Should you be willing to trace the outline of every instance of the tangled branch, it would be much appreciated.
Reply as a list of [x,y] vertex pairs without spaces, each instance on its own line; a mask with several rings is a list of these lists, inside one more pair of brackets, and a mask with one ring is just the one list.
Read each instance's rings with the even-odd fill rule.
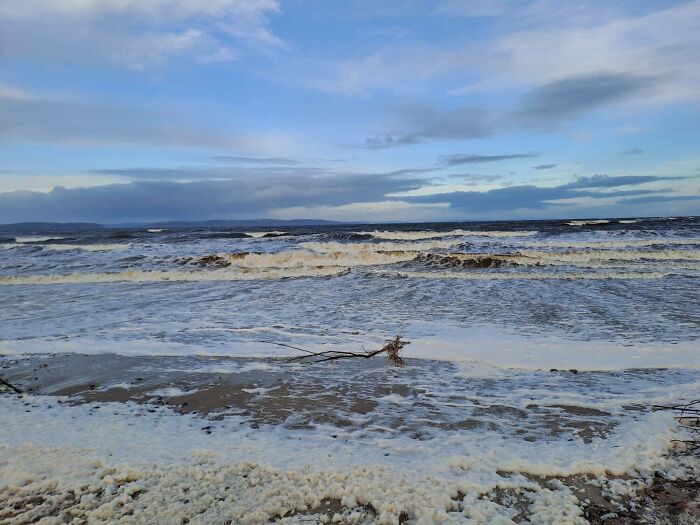
[[4,386],[7,389],[12,391],[17,394],[21,394],[22,392],[20,389],[9,383],[1,378],[0,379],[0,386]]
[[691,452],[700,452],[700,399],[685,404],[673,405],[653,405],[652,410],[666,410],[673,411],[676,419],[679,423],[681,427],[687,429],[692,437],[692,439],[682,440],[675,440],[678,442],[684,443]]
[[344,351],[334,350],[319,352],[315,352],[288,344],[265,341],[264,342],[298,350],[306,354],[289,358],[288,362],[295,362],[309,360],[315,363],[351,358],[370,358],[380,354],[385,354],[386,358],[393,364],[402,367],[406,365],[405,361],[399,355],[400,351],[411,342],[402,340],[399,334],[392,339],[387,341],[385,345],[380,349],[372,351]]

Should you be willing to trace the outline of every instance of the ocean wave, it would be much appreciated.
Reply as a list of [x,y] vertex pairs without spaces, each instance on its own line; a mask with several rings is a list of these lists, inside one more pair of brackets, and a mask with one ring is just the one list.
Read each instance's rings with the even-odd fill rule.
[[422,254],[418,256],[416,260],[433,266],[447,268],[498,268],[504,266],[545,266],[552,265],[556,266],[569,265],[597,268],[609,267],[620,261],[629,262],[641,262],[645,263],[662,261],[666,269],[679,269],[678,265],[669,265],[668,261],[682,261],[686,262],[682,269],[700,269],[700,251],[682,250],[634,251],[585,251],[551,252],[523,250],[514,254],[472,253]]
[[605,220],[599,219],[601,220],[575,220],[567,222],[567,225],[574,226],[602,225],[610,223],[610,220]]
[[131,244],[117,244],[113,243],[103,244],[64,244],[60,243],[42,244],[35,242],[28,243],[10,243],[0,244],[0,250],[6,250],[32,247],[30,248],[52,251],[71,251],[76,250],[94,252],[109,251],[130,248]]
[[629,248],[651,246],[665,246],[700,245],[700,239],[690,238],[685,239],[677,238],[669,238],[657,237],[659,238],[620,240],[585,240],[579,241],[575,240],[553,241],[549,240],[543,241],[530,241],[519,243],[520,246],[551,248],[581,248],[600,249]]
[[462,236],[497,237],[526,237],[536,235],[539,231],[480,231],[456,229],[448,231],[432,231],[428,230],[412,231],[366,231],[354,232],[360,235],[370,235],[375,238],[381,239],[398,240],[415,240]]
[[283,231],[261,231],[257,232],[243,232],[248,236],[252,238],[273,238],[278,237],[285,236],[289,235],[289,232]]
[[66,238],[62,236],[17,236],[14,241],[19,244],[32,243],[39,243],[60,240]]
[[533,261],[543,263],[552,262],[575,263],[583,263],[601,261],[671,261],[675,260],[700,261],[700,250],[684,250],[671,249],[667,250],[589,250],[558,252],[549,252],[529,250],[518,251],[520,256]]
[[428,241],[407,243],[403,242],[349,243],[327,242],[316,242],[312,241],[300,243],[299,246],[304,249],[318,253],[324,253],[335,252],[351,254],[356,254],[369,251],[374,252],[388,252],[401,251],[422,252],[441,249],[449,249],[464,244],[463,240],[436,240],[434,241]]
[[140,235],[134,232],[130,231],[113,231],[106,236],[111,239],[137,239]]
[[351,232],[331,232],[327,233],[316,234],[313,238],[320,239],[327,239],[333,241],[357,241],[370,240],[374,238],[371,234],[367,233]]
[[433,266],[453,268],[459,267],[464,268],[497,268],[507,265],[517,265],[516,257],[512,257],[492,254],[435,254],[431,253],[427,254],[420,254],[415,260]]
[[309,250],[296,250],[270,253],[248,252],[239,252],[224,254],[214,254],[197,257],[188,257],[179,259],[179,263],[203,266],[210,266],[222,268],[232,267],[252,269],[267,268],[306,268],[329,267],[348,267],[389,264],[411,260],[415,258],[420,252],[416,250],[375,250],[368,247],[360,247],[353,250],[331,250],[320,252]]
[[533,272],[484,272],[442,271],[436,272],[404,271],[386,272],[376,271],[372,273],[390,277],[436,279],[484,280],[588,280],[661,279],[671,274],[663,272],[577,272],[555,273]]
[[197,234],[197,237],[211,239],[242,239],[251,238],[248,234],[241,232],[236,232],[225,231],[221,232],[205,232]]
[[40,245],[43,250],[63,251],[76,250],[95,252],[126,249],[130,247],[130,244],[118,244],[113,243],[109,244],[87,244],[83,245],[71,244],[46,244]]
[[82,284],[90,284],[128,282],[138,283],[157,282],[199,282],[222,281],[261,280],[270,280],[290,278],[316,277],[330,277],[339,275],[347,271],[345,267],[306,267],[304,268],[266,269],[248,270],[244,269],[228,270],[172,271],[151,271],[137,270],[109,273],[78,273],[63,275],[36,275],[14,276],[0,276],[0,286],[25,285]]
[[618,223],[621,224],[633,224],[641,222],[641,219],[637,219],[635,220],[619,220]]

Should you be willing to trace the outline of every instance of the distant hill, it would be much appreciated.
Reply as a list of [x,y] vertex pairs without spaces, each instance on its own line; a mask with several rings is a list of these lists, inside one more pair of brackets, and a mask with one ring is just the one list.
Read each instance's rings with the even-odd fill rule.
[[40,232],[90,230],[109,228],[209,228],[215,227],[224,228],[258,228],[325,225],[342,224],[342,222],[313,219],[297,219],[291,220],[269,219],[253,219],[251,220],[216,220],[194,221],[171,221],[107,224],[89,223],[27,222],[7,224],[0,224],[0,231],[29,232]]
[[0,224],[0,230],[15,231],[47,232],[54,231],[79,230],[91,230],[103,228],[103,225],[95,223],[84,223],[80,222],[72,223],[35,222],[21,222],[23,223]]

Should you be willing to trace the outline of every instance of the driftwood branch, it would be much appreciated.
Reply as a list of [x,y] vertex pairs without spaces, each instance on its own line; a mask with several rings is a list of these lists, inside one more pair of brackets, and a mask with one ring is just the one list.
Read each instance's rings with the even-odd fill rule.
[[2,385],[14,392],[18,394],[22,394],[22,392],[20,389],[0,378],[0,385]]
[[264,342],[298,350],[306,354],[289,358],[288,362],[300,362],[306,360],[316,363],[351,358],[370,358],[382,354],[394,365],[403,367],[406,363],[399,355],[400,351],[410,342],[402,340],[399,334],[392,339],[387,341],[383,347],[377,350],[371,351],[346,351],[334,350],[317,352],[287,344],[267,341],[261,341]]
[[692,439],[680,440],[674,440],[675,442],[684,443],[690,451],[696,452],[700,452],[700,399],[685,404],[671,405],[653,405],[652,410],[666,410],[674,412],[675,417],[681,427],[687,430],[691,435]]

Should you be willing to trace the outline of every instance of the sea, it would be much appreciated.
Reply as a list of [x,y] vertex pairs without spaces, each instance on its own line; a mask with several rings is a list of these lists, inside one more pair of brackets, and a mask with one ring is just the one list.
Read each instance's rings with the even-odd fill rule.
[[[583,482],[622,499],[635,491],[632,481],[655,472],[698,468],[669,457],[674,442],[685,437],[672,415],[652,408],[700,399],[700,219],[692,217],[653,218],[399,224],[351,224],[265,228],[103,228],[88,230],[0,231],[0,376],[22,388],[23,398],[4,393],[0,400],[5,415],[0,433],[0,498],[13,485],[12,498],[58,493],[68,510],[105,522],[232,523],[296,522],[399,523],[588,523]],[[409,343],[402,351],[407,366],[397,367],[380,357],[316,363],[311,352],[361,352],[379,349],[396,335]],[[91,496],[84,501],[67,495],[78,486]],[[61,370],[51,382],[38,376],[53,367]],[[123,496],[127,510],[114,505]]]

